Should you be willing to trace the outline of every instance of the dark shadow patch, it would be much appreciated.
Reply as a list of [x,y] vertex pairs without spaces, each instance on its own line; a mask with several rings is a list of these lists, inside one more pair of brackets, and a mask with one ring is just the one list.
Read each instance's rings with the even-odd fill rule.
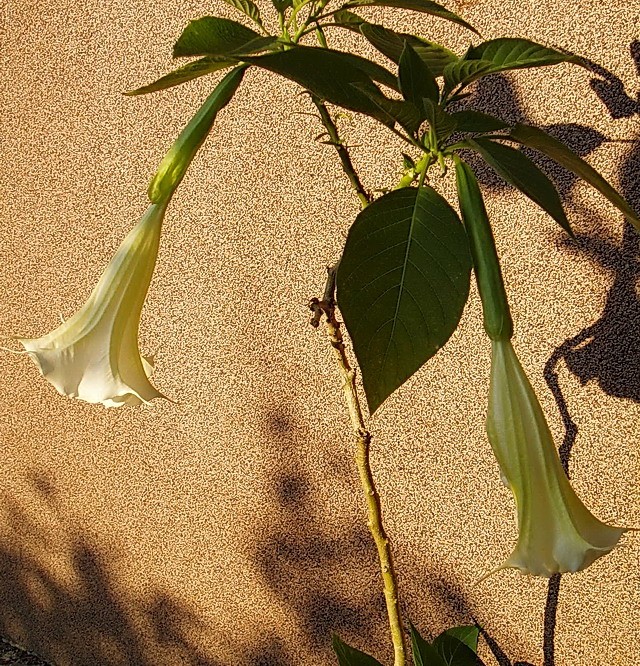
[[[156,666],[161,663],[189,666],[227,666],[216,659],[203,653],[190,637],[202,631],[212,632],[192,610],[163,591],[151,590],[142,598],[132,598],[123,594],[111,569],[112,554],[100,551],[80,530],[43,528],[11,498],[4,494],[1,498],[0,509],[5,527],[10,530],[10,537],[0,542],[0,633],[31,650],[56,666]],[[48,518],[50,524],[62,524],[57,507],[49,499],[56,496],[55,485],[45,477],[32,477],[34,502],[39,504],[38,516]],[[252,650],[252,646],[242,645],[242,651]],[[257,661],[243,662],[247,666],[255,666]],[[281,659],[273,664],[288,666]],[[51,564],[52,554],[56,561],[55,570]]]
[[[622,241],[619,246],[607,239],[596,234],[578,234],[575,242],[566,240],[561,244],[566,252],[584,257],[602,271],[608,272],[614,280],[607,295],[604,309],[599,319],[559,345],[550,356],[545,366],[544,377],[553,395],[563,422],[564,436],[559,455],[566,474],[570,477],[570,456],[578,434],[578,426],[573,420],[558,379],[558,365],[562,360],[583,385],[594,379],[606,394],[640,403],[640,349],[637,343],[640,330],[640,301],[638,294],[640,279],[640,237],[630,224],[625,222]],[[591,80],[591,86],[606,107],[614,120],[640,114],[640,97],[632,98],[627,94],[621,80],[608,70],[592,62],[588,62],[589,69],[600,77]],[[561,582],[561,576],[557,574],[549,579],[544,618],[543,666],[555,666],[555,631]],[[633,144],[631,152],[620,168],[621,193],[636,211],[640,204],[640,137]],[[630,46],[631,55],[640,76],[640,41],[633,41]],[[570,147],[583,156],[569,141],[565,141]],[[596,143],[600,138],[594,135],[591,140]]]
[[[386,634],[386,611],[381,587],[377,583],[375,548],[365,528],[357,524],[349,526],[336,535],[329,533],[322,517],[322,507],[318,506],[310,474],[301,468],[302,451],[296,448],[300,440],[310,442],[314,435],[288,413],[287,420],[290,429],[296,431],[296,438],[283,436],[270,426],[286,410],[281,406],[264,408],[261,428],[269,448],[276,444],[272,440],[277,437],[282,455],[270,469],[266,478],[266,491],[275,509],[270,524],[260,530],[266,535],[256,544],[254,560],[265,583],[296,624],[304,632],[305,642],[316,653],[318,662],[331,661],[331,634],[335,633],[367,652],[384,654],[390,648],[382,642]],[[279,642],[277,666],[291,663]],[[346,590],[335,582],[350,576],[354,581],[353,589]],[[334,478],[331,483],[345,482]]]

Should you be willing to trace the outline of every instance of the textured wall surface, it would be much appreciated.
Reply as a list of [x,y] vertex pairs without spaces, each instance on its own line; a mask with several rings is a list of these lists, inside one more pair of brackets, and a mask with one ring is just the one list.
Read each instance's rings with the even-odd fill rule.
[[[110,411],[59,396],[25,356],[0,355],[0,631],[62,666],[135,665],[287,666],[332,664],[330,631],[390,662],[374,551],[368,535],[338,377],[325,338],[308,325],[307,300],[322,289],[325,264],[335,259],[358,207],[331,148],[313,141],[321,130],[295,85],[252,69],[199,154],[170,208],[141,330],[141,347],[156,356],[155,384],[175,401]],[[156,95],[130,99],[120,95],[170,69],[170,46],[188,20],[206,14],[235,15],[223,2],[132,0],[126,3],[4,0],[0,13],[0,294],[0,336],[41,336],[82,304],[118,244],[145,208],[145,187],[160,158],[216,80],[217,74]],[[406,613],[427,636],[476,617],[510,661],[561,666],[636,665],[640,623],[640,536],[628,533],[613,553],[548,592],[548,582],[505,571],[478,585],[476,579],[508,556],[516,537],[513,500],[501,480],[483,429],[490,351],[482,331],[478,296],[473,290],[460,327],[444,350],[386,402],[369,424],[375,436],[372,461],[396,555]],[[640,361],[639,244],[616,211],[594,191],[554,170],[579,241],[570,244],[550,218],[487,173],[483,175],[516,321],[515,346],[540,397],[558,444],[565,433],[558,405],[544,378],[557,381],[577,433],[569,461],[574,487],[595,515],[614,524],[640,526]],[[632,43],[640,37],[639,1],[449,1],[487,37],[524,36],[586,55],[600,67],[598,75],[569,65],[489,79],[473,92],[484,109],[555,129],[640,207],[640,83]],[[399,145],[393,136],[369,120],[340,123],[367,188],[387,187],[398,177]],[[452,25],[406,12],[362,11],[464,51],[470,34]],[[355,37],[340,32],[333,44],[347,48]],[[487,664],[498,663],[483,647]]]

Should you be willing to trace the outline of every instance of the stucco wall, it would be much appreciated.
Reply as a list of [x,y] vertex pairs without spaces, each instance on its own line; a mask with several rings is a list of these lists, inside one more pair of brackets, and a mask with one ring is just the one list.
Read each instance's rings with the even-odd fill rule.
[[[211,664],[217,666],[331,664],[330,631],[390,662],[375,555],[366,530],[348,423],[332,356],[323,335],[309,327],[306,301],[322,289],[325,264],[336,258],[357,207],[331,147],[313,142],[320,129],[295,85],[251,69],[232,104],[225,110],[174,199],[165,224],[161,253],[142,321],[142,348],[156,356],[155,384],[178,404],[158,400],[149,408],[109,410],[59,397],[26,357],[0,355],[0,631],[62,666]],[[0,336],[44,334],[83,302],[120,241],[145,208],[145,187],[161,156],[215,82],[216,74],[157,95],[127,99],[122,93],[170,69],[170,46],[188,20],[206,14],[235,16],[223,2],[5,1],[0,11],[0,123],[3,164],[0,175]],[[563,577],[556,603],[546,606],[548,582],[505,571],[476,586],[477,577],[506,558],[516,537],[513,500],[502,484],[483,429],[490,358],[474,290],[458,330],[444,350],[393,396],[370,422],[374,438],[372,462],[395,550],[405,611],[426,636],[476,617],[512,662],[543,663],[543,639],[555,666],[631,665],[637,663],[640,537],[628,533],[617,550],[582,573]],[[638,243],[632,233],[623,238],[623,217],[591,190],[560,175],[562,191],[580,242],[568,244],[556,224],[525,199],[484,174],[516,322],[516,347],[537,391],[559,444],[564,426],[542,371],[556,349],[590,327],[589,337],[555,365],[561,390],[577,432],[570,461],[574,487],[596,516],[615,524],[639,526],[640,310],[637,299]],[[589,130],[560,129],[639,208],[639,77],[629,47],[640,35],[639,1],[450,1],[485,37],[524,36],[585,55],[609,71],[609,84],[595,94],[587,70],[566,65],[490,80],[475,92],[487,108],[541,125],[579,123]],[[366,186],[387,186],[398,176],[398,142],[378,125],[341,123]],[[421,33],[462,52],[470,35],[441,21],[399,11],[389,24]],[[352,36],[339,33],[335,45],[347,47]]]

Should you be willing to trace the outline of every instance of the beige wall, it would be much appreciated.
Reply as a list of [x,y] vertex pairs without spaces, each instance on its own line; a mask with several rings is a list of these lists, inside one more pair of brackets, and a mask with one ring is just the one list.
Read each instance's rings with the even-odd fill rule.
[[[331,148],[312,142],[319,129],[295,86],[252,70],[198,157],[169,210],[158,266],[142,321],[142,348],[157,355],[157,387],[176,400],[138,409],[109,410],[62,398],[24,357],[1,356],[0,405],[0,630],[62,666],[197,664],[287,666],[333,664],[328,640],[331,629],[390,663],[375,558],[366,529],[339,384],[326,341],[309,327],[305,303],[322,288],[324,265],[336,257],[357,208]],[[82,303],[122,238],[145,208],[145,185],[163,153],[215,81],[215,76],[145,98],[125,98],[119,93],[149,81],[170,67],[170,45],[188,20],[208,13],[234,15],[222,2],[87,2],[5,0],[0,12],[0,115],[3,163],[0,173],[0,336],[43,334]],[[506,571],[476,586],[478,576],[507,557],[516,536],[512,498],[503,487],[483,430],[488,378],[488,345],[481,331],[478,297],[473,291],[459,329],[447,347],[386,403],[370,424],[375,436],[372,462],[395,546],[405,610],[426,635],[477,617],[511,660],[541,665],[547,582]],[[540,396],[558,443],[564,432],[556,404],[543,379],[543,367],[557,347],[598,321],[595,342],[558,368],[559,382],[578,432],[570,461],[575,488],[596,515],[615,524],[640,526],[638,427],[640,416],[636,244],[632,239],[622,252],[622,218],[598,194],[563,180],[567,206],[583,249],[567,246],[555,223],[512,191],[494,184],[490,204],[516,318],[516,347]],[[640,537],[629,533],[615,552],[561,583],[555,634],[556,666],[637,664]],[[618,76],[633,98],[640,87],[628,45],[639,37],[639,1],[452,2],[448,6],[463,13],[488,38],[506,35],[530,37],[586,55]],[[588,158],[639,206],[638,114],[618,96],[629,117],[614,120],[589,85],[590,73],[565,65],[488,84],[481,95],[497,109],[542,125],[576,122],[624,142],[600,143]],[[342,122],[367,187],[388,186],[398,174],[397,146],[391,134],[365,120],[360,127]],[[463,50],[470,35],[444,23],[400,11],[392,22]],[[592,367],[600,379],[581,383]]]

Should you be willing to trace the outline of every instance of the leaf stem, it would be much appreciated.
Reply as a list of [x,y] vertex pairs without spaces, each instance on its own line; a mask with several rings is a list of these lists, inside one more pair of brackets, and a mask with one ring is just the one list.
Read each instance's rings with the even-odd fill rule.
[[356,462],[362,488],[366,498],[368,517],[368,527],[376,545],[383,582],[383,587],[394,653],[394,666],[406,666],[406,651],[403,625],[399,605],[398,585],[392,555],[390,541],[384,528],[380,498],[374,480],[370,465],[370,445],[372,437],[366,426],[356,386],[356,373],[349,363],[339,322],[336,320],[334,295],[337,266],[328,268],[328,276],[322,301],[313,298],[309,306],[314,313],[311,322],[317,328],[323,313],[326,318],[326,332],[335,354],[343,384],[343,390],[356,443]]
[[354,167],[348,150],[341,140],[339,136],[337,127],[330,114],[325,104],[314,94],[310,93],[312,101],[318,110],[322,123],[326,130],[331,143],[335,148],[341,161],[342,167],[363,208],[367,206],[372,201],[372,197],[364,188]]

